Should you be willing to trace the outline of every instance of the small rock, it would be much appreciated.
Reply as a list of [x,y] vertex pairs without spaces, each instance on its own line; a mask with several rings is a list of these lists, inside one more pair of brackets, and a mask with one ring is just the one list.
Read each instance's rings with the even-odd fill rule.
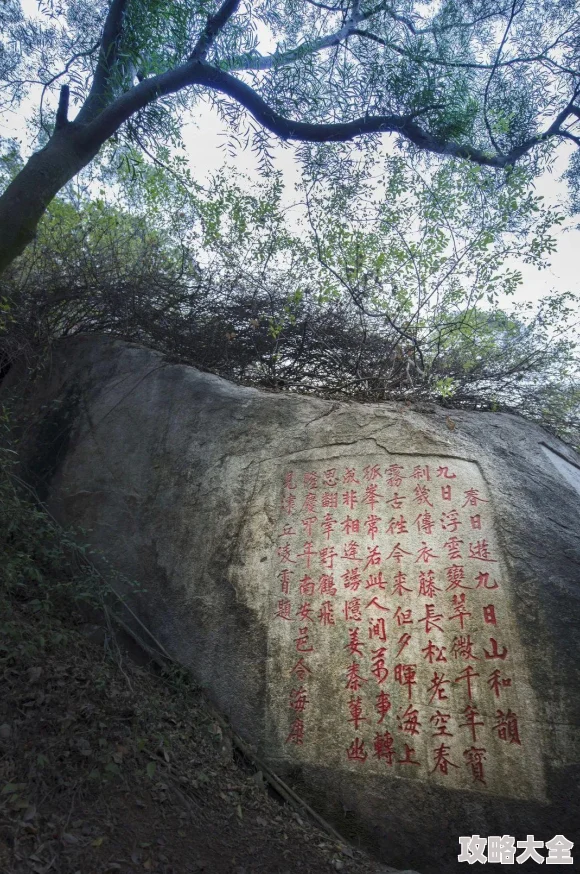
[[258,771],[253,774],[250,778],[260,790],[266,790],[266,784],[263,775],[262,771]]
[[5,723],[0,726],[0,739],[7,739],[11,737],[12,731],[12,727],[7,723]]
[[233,753],[233,745],[230,737],[225,736],[222,741],[220,749],[220,754],[222,758],[228,761],[232,759]]

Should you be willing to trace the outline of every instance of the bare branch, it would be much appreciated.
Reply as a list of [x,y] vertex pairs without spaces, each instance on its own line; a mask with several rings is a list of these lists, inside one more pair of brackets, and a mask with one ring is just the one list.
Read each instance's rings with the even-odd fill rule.
[[[77,52],[71,56],[61,71],[53,76],[43,84],[40,100],[40,123],[42,128],[45,129],[45,126],[43,116],[43,105],[46,92],[50,87],[54,83],[63,76],[67,74],[69,70],[75,61],[83,57],[90,57],[96,51],[99,46],[99,42],[96,42],[92,47],[85,51]],[[33,80],[31,84],[37,84],[36,80]]]
[[415,336],[399,326],[385,311],[372,312],[365,307],[364,297],[351,283],[346,281],[332,266],[323,255],[319,235],[312,213],[308,192],[306,192],[306,205],[309,222],[315,241],[319,263],[328,271],[347,292],[352,301],[362,315],[372,318],[376,318],[384,321],[396,332],[399,337],[406,340],[412,345],[420,360],[422,369],[424,369],[424,358],[419,342]]

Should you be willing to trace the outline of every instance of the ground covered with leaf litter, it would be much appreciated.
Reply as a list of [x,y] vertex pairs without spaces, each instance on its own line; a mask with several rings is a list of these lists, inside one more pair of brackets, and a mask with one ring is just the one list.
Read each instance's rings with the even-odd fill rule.
[[186,677],[174,671],[167,674],[122,655],[109,628],[87,635],[86,617],[72,609],[59,617],[55,604],[37,597],[33,584],[30,598],[24,588],[2,598],[0,625],[0,871],[10,874],[102,874],[106,872],[159,872],[163,874],[267,874],[344,871],[348,874],[378,874],[393,870],[334,840],[269,791],[260,772],[237,757],[227,731],[223,731]]

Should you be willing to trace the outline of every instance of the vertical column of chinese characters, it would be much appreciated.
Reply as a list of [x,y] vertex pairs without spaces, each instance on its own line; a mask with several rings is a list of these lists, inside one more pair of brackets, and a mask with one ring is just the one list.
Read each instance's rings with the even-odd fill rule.
[[339,546],[340,559],[343,570],[341,576],[344,592],[343,614],[345,625],[343,635],[343,649],[346,653],[346,661],[344,677],[344,685],[347,695],[347,723],[352,739],[346,750],[346,757],[348,761],[364,764],[368,757],[361,729],[370,720],[365,712],[364,698],[361,693],[368,680],[360,664],[365,656],[366,644],[362,638],[362,624],[361,598],[358,591],[362,583],[361,572],[363,557],[360,553],[361,547],[358,538],[363,532],[360,517],[364,507],[360,476],[355,468],[347,467],[341,474],[341,505],[346,515],[341,521],[341,540]]
[[[339,505],[341,478],[338,468],[328,468],[320,472],[319,514],[320,518],[317,532],[320,542],[320,548],[317,554],[318,570],[317,592],[321,599],[318,617],[320,632],[328,635],[336,629],[335,601],[337,593],[337,576],[339,565],[345,562],[351,567],[342,576],[346,586],[356,592],[359,555],[357,542],[351,537],[361,529],[358,520],[353,520],[349,514],[339,522]],[[363,719],[361,700],[355,694],[365,680],[361,677],[355,657],[362,654],[358,628],[354,626],[349,629],[348,642],[344,648],[348,650],[351,657],[351,664],[347,671],[346,686],[352,693],[348,707],[351,721],[357,729]],[[359,599],[355,598],[344,604],[344,616],[346,621],[357,622],[361,620]],[[361,762],[367,758],[358,737],[352,744],[351,756]],[[350,489],[343,497],[343,502],[349,503],[351,511],[356,505],[358,498],[355,490]],[[352,470],[349,476],[343,477],[343,482],[350,487],[357,482],[355,474]],[[336,548],[341,546],[340,537],[341,528],[349,538],[348,543],[342,544],[342,555]],[[311,484],[315,473],[305,474]]]
[[[416,466],[413,471],[418,481],[415,490],[417,502],[424,504],[414,523],[420,536],[424,537],[416,559],[419,566],[417,596],[424,599],[424,615],[420,618],[425,646],[421,646],[421,656],[429,666],[429,684],[426,691],[426,703],[436,710],[429,716],[429,729],[433,745],[429,767],[429,773],[449,774],[450,767],[459,771],[459,765],[451,759],[451,743],[454,737],[451,727],[452,716],[449,697],[451,682],[446,673],[448,629],[443,624],[447,619],[444,595],[445,575],[449,578],[453,574],[448,570],[442,572],[441,566],[458,557],[455,533],[460,525],[459,512],[453,505],[456,473],[450,472],[448,466],[439,466],[431,473],[429,466],[423,466],[424,473],[420,476],[421,466]],[[444,541],[437,554],[426,543],[433,536]],[[434,480],[428,488],[419,479]],[[429,567],[434,559],[436,567]]]
[[[458,619],[461,633],[454,637],[451,648],[451,655],[456,661],[461,660],[466,664],[453,682],[462,684],[465,705],[460,712],[459,731],[463,730],[462,742],[469,744],[463,751],[464,765],[470,770],[473,782],[486,785],[485,766],[489,750],[481,742],[481,734],[485,727],[485,721],[481,714],[475,690],[477,686],[476,681],[481,675],[475,662],[481,661],[481,656],[476,654],[477,649],[469,633],[464,633],[464,620],[472,620],[475,603],[475,595],[473,606],[468,598],[469,592],[484,585],[480,571],[477,586],[473,587],[473,543],[470,539],[470,530],[481,530],[482,518],[478,506],[487,502],[473,486],[464,491],[461,507],[463,514],[463,536],[453,535],[450,539],[449,559],[455,561],[447,570],[448,584],[445,591],[453,592],[452,601],[454,613],[449,620]],[[485,548],[483,554],[486,561],[497,561],[488,554],[487,544],[484,540]],[[469,555],[465,555],[465,539],[469,542]],[[469,515],[469,528],[466,520]],[[498,583],[494,581],[493,586],[497,587]]]
[[[433,746],[430,751],[429,773],[449,774],[451,768],[458,772],[461,767],[451,758],[452,744],[455,735],[452,722],[453,713],[450,698],[451,681],[448,674],[449,665],[447,655],[449,634],[454,632],[454,619],[458,622],[462,630],[468,614],[463,603],[454,598],[452,607],[448,609],[446,592],[452,589],[457,578],[463,578],[463,570],[457,565],[449,563],[461,560],[457,531],[462,524],[456,503],[458,496],[456,483],[457,474],[442,464],[432,471],[428,465],[414,467],[413,477],[418,481],[414,491],[417,503],[423,505],[414,523],[422,540],[415,561],[419,568],[417,596],[425,600],[422,607],[424,614],[419,620],[424,635],[420,653],[429,668],[425,702],[431,709],[428,725]],[[435,546],[431,538],[436,538],[439,546]],[[421,480],[431,480],[429,486]]]
[[[469,581],[476,592],[486,597],[480,600],[481,614],[484,626],[493,626],[485,631],[482,664],[485,669],[484,677],[488,695],[492,698],[495,716],[489,728],[498,741],[521,746],[517,714],[503,703],[512,684],[510,665],[511,660],[508,647],[501,638],[501,627],[502,621],[501,602],[497,602],[501,581],[497,572],[498,559],[492,553],[489,545],[491,520],[484,511],[487,500],[481,496],[478,489],[470,488],[465,491],[463,505],[469,518],[468,560],[473,568]],[[464,711],[465,720],[472,734],[470,739],[474,742],[463,753],[465,760],[472,773],[473,781],[485,783],[485,765],[487,750],[478,744],[475,736],[474,721],[478,716],[470,701]]]
[[[393,654],[393,681],[400,686],[404,702],[399,706],[396,716],[397,730],[405,736],[402,756],[396,759],[397,765],[412,766],[421,766],[414,744],[422,729],[421,715],[416,703],[417,689],[417,665],[413,637],[414,626],[413,611],[408,605],[413,583],[410,563],[413,555],[409,536],[408,522],[403,514],[406,501],[410,500],[413,491],[415,501],[422,506],[428,499],[428,490],[423,486],[415,486],[414,482],[417,477],[417,469],[410,475],[401,464],[394,462],[385,469],[386,504],[389,510],[398,511],[399,515],[392,515],[384,532],[395,539],[395,543],[386,549],[387,574],[393,574],[391,595],[393,599],[393,634],[396,641],[396,650]],[[428,466],[422,474],[430,479]],[[424,542],[420,554],[424,554]],[[410,481],[405,485],[404,480]]]
[[[368,508],[368,515],[364,523],[367,535],[372,539],[367,546],[367,556],[363,570],[367,576],[364,581],[365,605],[368,628],[371,685],[370,695],[375,716],[373,746],[373,758],[392,766],[395,759],[394,738],[385,722],[392,710],[391,694],[385,685],[390,673],[387,665],[389,637],[387,626],[388,614],[392,612],[388,604],[386,568],[387,552],[385,548],[384,528],[382,524],[385,520],[384,513],[385,496],[389,486],[387,472],[381,472],[380,465],[370,464],[363,468],[363,477],[365,484],[363,502]],[[399,575],[402,582],[405,575]]]
[[385,602],[387,582],[381,564],[384,560],[383,516],[379,516],[385,495],[383,478],[379,465],[368,464],[363,468],[364,491],[363,502],[368,508],[368,515],[364,522],[367,535],[372,539],[367,546],[367,555],[363,570],[367,575],[364,582],[365,608],[368,624],[368,628],[371,686],[370,697],[373,705],[375,717],[373,747],[373,758],[392,766],[395,754],[393,736],[384,723],[392,708],[391,696],[385,685],[389,675],[387,664],[387,651],[388,639],[386,623],[390,609]]
[[[291,720],[290,729],[285,739],[286,744],[303,745],[305,736],[305,715],[310,701],[308,697],[307,681],[312,672],[306,658],[314,649],[309,639],[309,631],[303,606],[294,611],[293,606],[297,601],[292,599],[297,595],[295,582],[301,557],[297,551],[298,535],[298,487],[294,470],[284,474],[281,510],[283,522],[280,530],[277,535],[276,552],[278,567],[278,597],[274,617],[276,621],[293,623],[294,630],[291,636],[295,650],[291,662],[292,666],[289,672],[288,706],[291,712]],[[300,581],[301,592],[304,581]]]
[[338,524],[336,517],[338,502],[338,496],[335,490],[337,482],[335,468],[324,470],[319,474],[313,471],[304,474],[305,489],[308,486],[308,493],[305,499],[305,505],[308,498],[312,501],[314,491],[320,481],[319,512],[320,519],[318,530],[321,534],[321,547],[318,554],[318,568],[316,585],[312,591],[320,598],[320,605],[318,613],[318,623],[322,632],[330,632],[336,625],[335,607],[334,603],[337,592],[335,577],[335,564],[337,557],[336,549],[330,541]]

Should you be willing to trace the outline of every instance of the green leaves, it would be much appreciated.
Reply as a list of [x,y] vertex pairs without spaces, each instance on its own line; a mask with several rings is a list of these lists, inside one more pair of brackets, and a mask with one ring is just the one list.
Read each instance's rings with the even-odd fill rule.
[[25,783],[8,783],[3,786],[2,790],[0,790],[0,794],[5,795],[9,795],[18,793],[26,788],[27,784]]
[[567,380],[572,389],[556,410],[574,402],[575,352],[563,331],[574,302],[563,297],[536,311],[506,304],[523,282],[518,260],[542,266],[555,247],[553,228],[563,220],[529,190],[530,172],[520,167],[505,176],[463,162],[426,165],[392,153],[370,162],[364,153],[336,152],[326,145],[308,150],[309,172],[294,192],[285,188],[279,173],[257,182],[223,170],[205,187],[188,187],[185,167],[172,163],[172,150],[164,152],[167,168],[144,161],[134,148],[117,149],[119,176],[110,170],[111,200],[79,198],[77,191],[52,204],[34,244],[0,290],[8,302],[11,320],[5,331],[11,342],[36,334],[40,345],[75,331],[104,331],[158,348],[174,360],[187,361],[245,383],[365,399],[428,397],[450,404],[507,404],[542,418],[548,402],[535,403],[545,386]]
[[[509,16],[503,4],[490,0],[472,4],[448,0],[433,5],[417,2],[347,10],[345,5],[323,7],[303,1],[265,0],[243,5],[213,35],[206,61],[218,70],[230,71],[254,89],[274,112],[309,123],[348,122],[360,117],[395,114],[421,125],[426,136],[414,137],[414,149],[433,149],[432,137],[443,142],[433,150],[445,152],[445,145],[465,145],[496,158],[537,136],[577,94],[579,61],[577,40],[578,12],[573,3],[519,4]],[[4,80],[7,103],[42,91],[42,105],[34,122],[48,135],[61,83],[71,84],[76,105],[87,96],[107,14],[115,4],[67,0],[62,7],[43,3],[36,14],[23,17],[16,3],[3,3],[0,21],[7,35],[0,47],[0,75]],[[176,70],[189,60],[193,49],[220,4],[203,0],[133,0],[125,6],[111,44],[105,98],[110,102],[126,94],[140,82]],[[203,89],[183,86],[178,94],[154,108],[140,106],[129,125],[117,132],[121,141],[161,146],[181,128],[184,110],[197,106],[204,93],[236,136],[245,128],[242,109],[211,86]],[[367,140],[371,154],[375,143]]]

